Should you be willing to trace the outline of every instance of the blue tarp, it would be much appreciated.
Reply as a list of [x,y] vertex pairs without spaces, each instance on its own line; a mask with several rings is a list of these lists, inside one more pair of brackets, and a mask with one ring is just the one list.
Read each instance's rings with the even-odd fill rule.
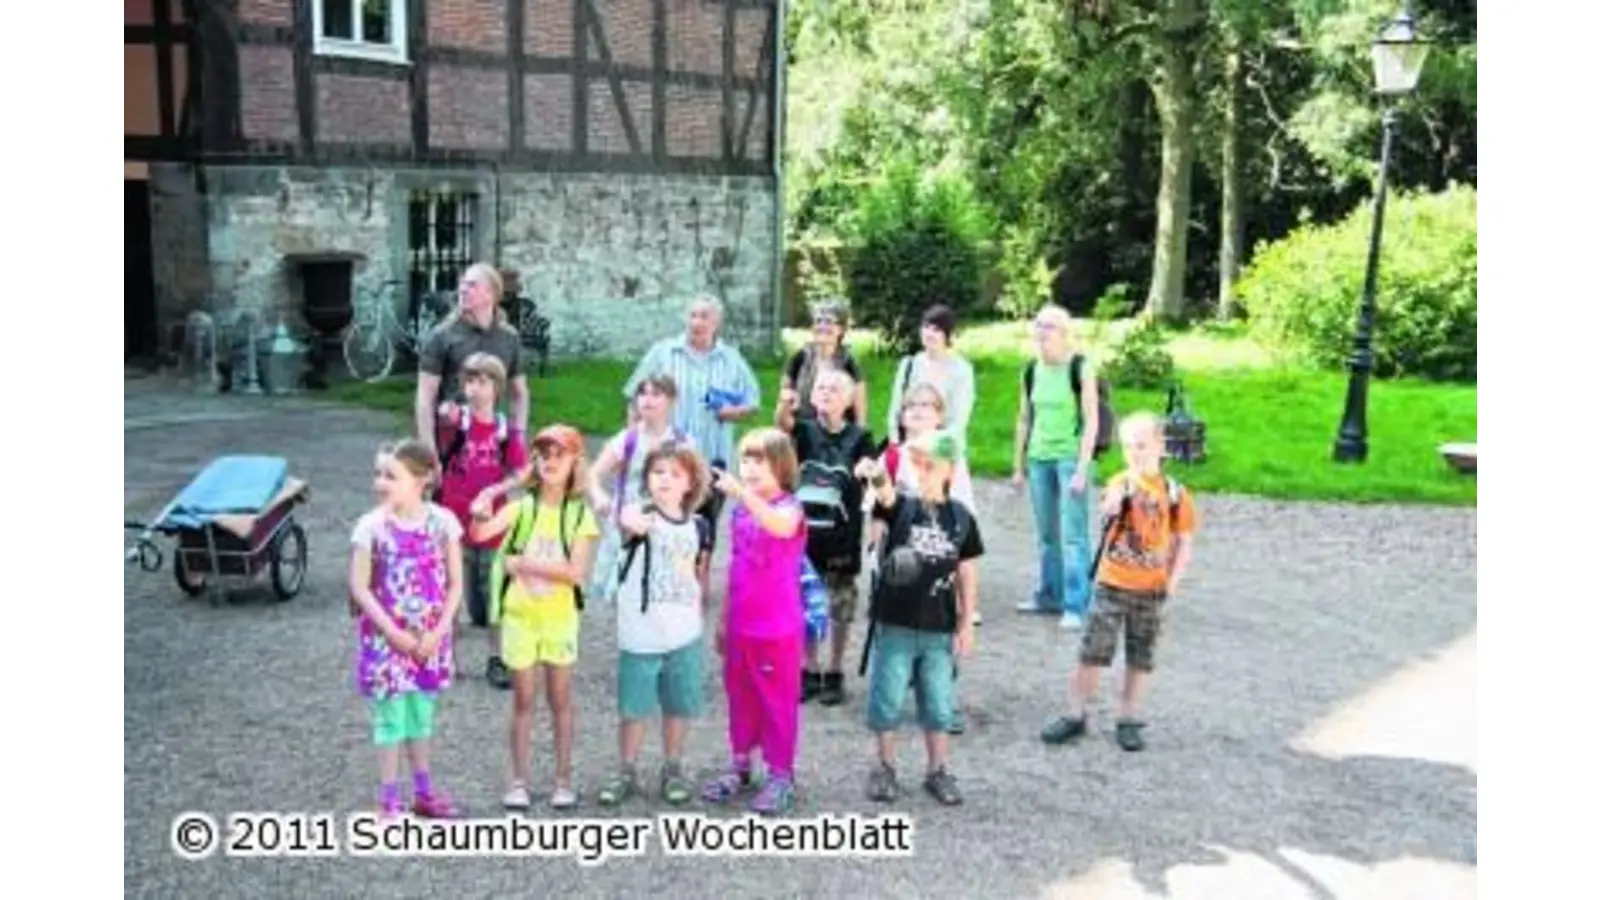
[[281,490],[287,478],[288,461],[282,457],[242,456],[218,457],[196,476],[179,494],[158,527],[195,528],[203,526],[219,515],[238,514],[254,514],[264,509]]

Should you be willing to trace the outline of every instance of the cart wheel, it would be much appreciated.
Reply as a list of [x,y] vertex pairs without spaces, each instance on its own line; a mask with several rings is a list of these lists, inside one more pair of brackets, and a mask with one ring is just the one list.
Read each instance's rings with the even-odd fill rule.
[[303,586],[306,572],[307,544],[304,530],[297,523],[290,523],[279,534],[275,540],[271,560],[271,576],[273,588],[280,601],[288,601],[297,595]]
[[184,551],[180,548],[174,552],[172,568],[176,582],[182,591],[189,596],[196,597],[204,593],[207,587],[207,578],[204,574],[191,575],[187,569]]

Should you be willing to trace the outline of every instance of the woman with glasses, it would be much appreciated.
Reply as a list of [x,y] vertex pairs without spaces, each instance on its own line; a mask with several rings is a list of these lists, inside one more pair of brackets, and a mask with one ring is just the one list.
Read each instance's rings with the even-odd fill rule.
[[794,354],[786,364],[781,384],[777,419],[782,419],[786,410],[796,419],[816,419],[816,412],[809,399],[817,374],[825,367],[838,368],[849,374],[855,385],[854,397],[845,412],[845,421],[863,425],[867,422],[867,387],[862,369],[844,344],[844,337],[849,325],[847,304],[842,299],[828,298],[811,305],[813,340]]

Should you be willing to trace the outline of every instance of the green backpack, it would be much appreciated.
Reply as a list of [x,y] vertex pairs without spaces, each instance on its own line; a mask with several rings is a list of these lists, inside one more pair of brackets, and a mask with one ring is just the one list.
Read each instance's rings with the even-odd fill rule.
[[[535,494],[527,494],[517,500],[517,514],[494,556],[489,581],[488,621],[492,625],[498,625],[502,617],[504,597],[512,579],[505,567],[506,559],[523,552],[537,519],[539,502]],[[558,529],[563,555],[570,560],[573,533],[582,520],[587,505],[581,500],[568,498],[562,504]],[[583,611],[584,605],[582,586],[573,585],[575,604],[579,611]],[[575,510],[577,514],[569,528],[569,514]]]

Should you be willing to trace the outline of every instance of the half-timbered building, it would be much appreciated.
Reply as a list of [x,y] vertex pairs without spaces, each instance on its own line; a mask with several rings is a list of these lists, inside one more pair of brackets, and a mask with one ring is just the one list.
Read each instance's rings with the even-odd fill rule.
[[[128,342],[159,340],[192,310],[245,310],[298,327],[308,300],[304,266],[348,259],[356,303],[369,302],[383,282],[402,281],[401,304],[423,291],[451,288],[467,263],[482,258],[519,272],[522,290],[550,319],[556,352],[629,354],[679,327],[686,299],[704,291],[722,298],[729,335],[742,343],[764,345],[775,338],[781,233],[774,146],[779,114],[780,15],[774,0],[125,0],[125,179],[130,252],[128,316],[149,321],[128,326]],[[135,281],[146,278],[152,298],[141,308]],[[148,275],[132,254],[145,242]]]

